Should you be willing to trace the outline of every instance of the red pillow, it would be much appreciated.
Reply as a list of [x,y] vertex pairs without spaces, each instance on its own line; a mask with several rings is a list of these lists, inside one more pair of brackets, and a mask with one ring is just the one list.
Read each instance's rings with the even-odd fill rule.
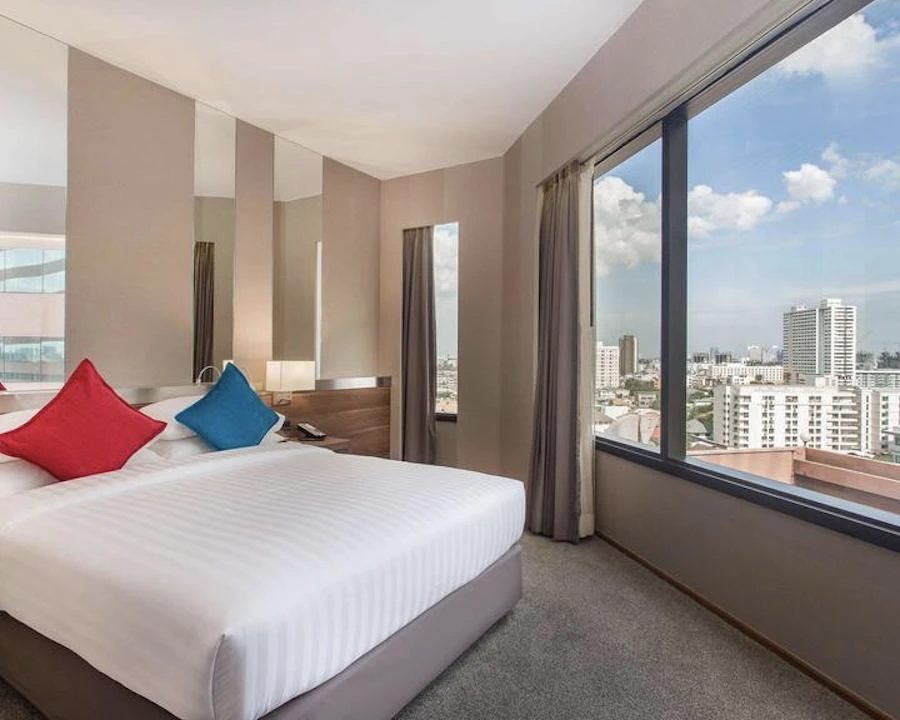
[[41,467],[61,481],[120,469],[132,455],[165,429],[166,423],[151,418],[130,407],[104,380],[90,361],[85,359],[79,365],[56,396],[30,420],[22,426],[0,435],[0,453],[24,459]]

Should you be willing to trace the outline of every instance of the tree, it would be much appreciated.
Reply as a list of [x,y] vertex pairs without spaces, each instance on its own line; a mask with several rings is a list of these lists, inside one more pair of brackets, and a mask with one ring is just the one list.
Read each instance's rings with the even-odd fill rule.
[[878,367],[881,369],[900,369],[900,351],[894,352],[893,354],[885,350],[880,353],[878,360]]

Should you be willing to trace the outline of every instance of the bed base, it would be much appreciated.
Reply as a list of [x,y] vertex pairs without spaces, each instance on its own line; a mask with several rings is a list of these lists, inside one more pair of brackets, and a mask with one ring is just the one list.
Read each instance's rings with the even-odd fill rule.
[[[461,587],[328,681],[267,714],[262,720],[388,720],[395,715],[512,608],[522,596],[522,574],[520,550],[518,544],[472,581]],[[99,672],[74,653],[0,611],[0,674],[50,720],[178,720],[172,714]]]

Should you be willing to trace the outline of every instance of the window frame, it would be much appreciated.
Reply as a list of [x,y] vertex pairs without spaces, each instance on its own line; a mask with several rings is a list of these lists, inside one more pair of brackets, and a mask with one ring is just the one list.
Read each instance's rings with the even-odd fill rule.
[[[459,236],[461,225],[459,219],[445,222],[432,224],[432,232],[436,231],[438,227],[452,225],[456,225],[457,239],[456,253],[457,265],[457,293],[456,297],[457,313],[457,372],[456,376],[457,388],[457,412],[435,411],[435,418],[436,422],[440,422],[457,423],[459,411],[458,407],[459,395],[458,338],[459,298]],[[434,279],[434,295],[435,311],[437,308],[437,289],[436,274],[437,268],[435,264],[433,267]],[[437,324],[435,321],[435,332],[437,332]],[[432,236],[432,243],[435,241]]]
[[687,310],[687,196],[688,126],[691,118],[746,84],[813,39],[870,4],[871,0],[813,0],[785,21],[783,25],[763,37],[674,104],[668,106],[611,151],[594,157],[594,179],[609,171],[658,137],[662,136],[661,298],[660,445],[658,450],[595,434],[595,449],[611,455],[856,538],[895,551],[900,551],[900,526],[894,513],[736,470],[726,470],[687,455],[685,427],[686,418]]

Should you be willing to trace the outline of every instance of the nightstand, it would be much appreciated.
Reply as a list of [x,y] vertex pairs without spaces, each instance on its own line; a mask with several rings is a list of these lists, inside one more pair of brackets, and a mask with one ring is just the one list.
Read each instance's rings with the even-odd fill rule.
[[279,432],[280,435],[288,440],[315,447],[319,447],[331,450],[335,452],[342,453],[349,451],[351,443],[351,439],[334,436],[327,436],[321,440],[312,440],[302,437],[293,425],[290,429]]

